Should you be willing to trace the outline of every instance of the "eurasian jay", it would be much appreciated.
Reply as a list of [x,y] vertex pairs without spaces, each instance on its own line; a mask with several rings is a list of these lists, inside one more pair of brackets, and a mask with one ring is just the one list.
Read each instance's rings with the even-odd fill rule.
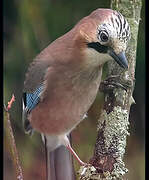
[[97,9],[88,16],[79,21],[71,30],[53,42],[38,55],[30,65],[26,74],[26,78],[24,83],[23,106],[23,118],[25,130],[30,133],[36,130],[45,136],[47,141],[48,151],[50,152],[62,145],[66,146],[74,155],[81,165],[85,164],[80,160],[71,147],[68,137],[69,133],[83,120],[87,112],[95,100],[101,80],[103,64],[109,60],[114,60],[123,68],[128,68],[128,63],[125,54],[127,43],[130,38],[130,28],[127,21],[119,12],[109,9]]

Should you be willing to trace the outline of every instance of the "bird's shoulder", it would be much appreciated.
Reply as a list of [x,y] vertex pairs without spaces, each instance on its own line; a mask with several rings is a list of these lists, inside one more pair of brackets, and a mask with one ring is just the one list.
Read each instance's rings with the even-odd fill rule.
[[29,66],[25,75],[24,87],[23,91],[25,92],[29,92],[30,93],[34,91],[39,85],[43,83],[44,79],[44,77],[46,73],[50,66],[51,66],[50,61],[46,60],[43,60],[39,58],[37,58],[32,61],[34,62],[31,62]]

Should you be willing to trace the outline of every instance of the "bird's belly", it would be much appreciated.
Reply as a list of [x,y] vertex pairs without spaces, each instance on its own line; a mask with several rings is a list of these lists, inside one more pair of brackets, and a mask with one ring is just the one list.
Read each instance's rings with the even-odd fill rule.
[[94,101],[99,87],[100,81],[100,76],[97,77],[97,78],[86,85],[86,87],[82,86],[74,86],[65,88],[67,87],[56,88],[48,99],[38,104],[35,109],[33,109],[30,115],[30,122],[34,129],[45,134],[52,135],[64,134],[69,133],[73,129],[75,128],[77,124],[79,124],[82,119],[83,121],[83,117],[86,113]]

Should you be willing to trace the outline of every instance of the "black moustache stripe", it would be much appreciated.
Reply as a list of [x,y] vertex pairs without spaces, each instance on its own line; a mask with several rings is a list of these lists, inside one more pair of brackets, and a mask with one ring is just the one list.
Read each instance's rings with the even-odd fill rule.
[[108,47],[100,44],[99,42],[90,42],[92,43],[88,43],[87,45],[89,48],[93,48],[94,49],[100,53],[107,53]]

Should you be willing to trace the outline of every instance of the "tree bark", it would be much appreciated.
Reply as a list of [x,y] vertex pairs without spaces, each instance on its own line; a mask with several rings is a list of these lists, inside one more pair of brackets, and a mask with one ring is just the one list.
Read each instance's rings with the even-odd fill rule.
[[[129,66],[127,71],[125,71],[121,68],[113,61],[108,61],[108,77],[116,77],[111,79],[111,81],[114,85],[118,82],[126,87],[125,89],[118,87],[116,88],[112,87],[111,90],[108,82],[106,87],[103,88],[109,88],[109,90],[104,93],[105,98],[103,108],[98,123],[98,133],[93,156],[90,160],[90,165],[85,167],[81,167],[79,171],[80,179],[87,180],[94,179],[105,179],[109,180],[116,179],[123,180],[124,176],[128,170],[125,166],[125,164],[123,161],[123,157],[125,152],[127,135],[129,135],[128,129],[129,125],[129,114],[131,105],[135,102],[132,96],[134,88],[135,82],[135,73],[136,57],[137,41],[141,9],[142,5],[142,0],[111,0],[111,8],[120,12],[128,21],[130,25],[131,33],[131,39],[128,45],[126,52],[126,56],[128,60]],[[103,87],[101,85],[101,90]]]

